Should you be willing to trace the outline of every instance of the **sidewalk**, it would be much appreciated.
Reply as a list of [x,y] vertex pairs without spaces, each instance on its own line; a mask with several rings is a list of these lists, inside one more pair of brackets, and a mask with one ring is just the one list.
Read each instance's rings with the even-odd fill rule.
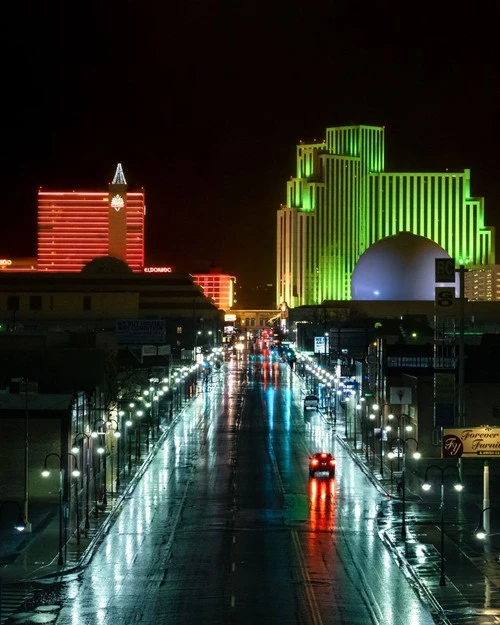
[[107,507],[97,509],[93,503],[88,522],[88,529],[85,529],[86,522],[82,519],[80,537],[74,534],[64,541],[62,553],[63,564],[59,564],[59,505],[33,502],[30,507],[30,520],[33,530],[28,534],[21,533],[10,536],[7,545],[0,545],[0,590],[10,584],[20,584],[60,577],[83,567],[91,557],[112,522],[138,481],[144,473],[151,460],[161,446],[170,428],[182,414],[186,404],[170,423],[162,422],[162,435],[147,448],[144,441],[142,448],[141,463],[130,476],[124,471],[121,475],[121,487],[119,492],[107,492]]
[[[454,501],[447,500],[444,539],[444,559],[441,558],[440,503],[424,501],[421,495],[421,485],[423,480],[406,468],[405,511],[406,538],[402,538],[402,498],[391,478],[391,467],[383,464],[383,476],[380,471],[380,454],[367,461],[365,453],[360,447],[355,451],[350,440],[344,438],[344,419],[336,420],[336,436],[367,476],[385,495],[387,499],[379,517],[380,537],[391,551],[406,575],[426,600],[437,620],[445,625],[461,624],[482,625],[497,625],[500,621],[500,534],[494,534],[484,543],[475,538],[474,533],[478,520],[478,513],[481,509],[481,501],[466,502],[467,494],[463,495],[464,501],[459,505]],[[445,586],[440,584],[442,564],[444,569]]]

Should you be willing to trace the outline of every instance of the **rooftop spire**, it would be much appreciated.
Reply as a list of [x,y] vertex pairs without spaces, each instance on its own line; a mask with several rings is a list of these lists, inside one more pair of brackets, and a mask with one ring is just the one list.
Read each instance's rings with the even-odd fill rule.
[[118,163],[114,178],[113,179],[112,184],[118,184],[125,185],[127,184],[124,176],[122,167],[121,163]]

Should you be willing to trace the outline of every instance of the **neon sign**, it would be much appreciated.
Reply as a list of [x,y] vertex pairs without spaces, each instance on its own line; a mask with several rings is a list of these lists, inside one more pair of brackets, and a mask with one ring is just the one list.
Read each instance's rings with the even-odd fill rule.
[[12,265],[12,260],[8,259],[0,259],[0,266],[8,266]]
[[124,207],[124,202],[123,198],[119,195],[118,194],[113,197],[111,201],[111,205],[117,212],[122,208]]
[[173,272],[173,268],[168,266],[159,266],[157,267],[154,266],[150,267],[144,267],[144,272],[147,273],[171,273]]

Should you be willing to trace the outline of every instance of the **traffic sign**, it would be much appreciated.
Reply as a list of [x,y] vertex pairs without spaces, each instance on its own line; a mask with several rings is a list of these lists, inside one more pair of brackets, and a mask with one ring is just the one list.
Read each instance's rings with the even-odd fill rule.
[[453,316],[455,313],[456,304],[455,303],[455,291],[454,287],[435,287],[435,314],[441,316]]
[[455,283],[455,260],[452,258],[435,258],[435,282],[440,283]]

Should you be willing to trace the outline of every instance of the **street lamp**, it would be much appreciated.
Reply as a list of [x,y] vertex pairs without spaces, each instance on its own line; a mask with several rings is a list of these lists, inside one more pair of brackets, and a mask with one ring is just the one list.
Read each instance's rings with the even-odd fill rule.
[[[403,419],[403,417],[409,416],[403,413],[400,415],[396,415],[389,413],[387,417],[388,421],[392,421],[397,418],[397,439],[405,435],[404,433],[409,433],[413,430],[411,424],[407,424],[403,429],[405,430],[402,434],[401,430],[400,423]],[[386,425],[385,430],[390,433],[392,427],[390,423]],[[398,461],[397,470],[399,471],[400,467],[399,456],[398,454]]]
[[[50,471],[48,468],[48,462],[49,458],[54,457],[58,459],[59,465],[59,546],[58,565],[64,565],[63,550],[63,520],[64,516],[63,511],[63,491],[65,470],[64,469],[62,459],[60,455],[56,453],[50,453],[45,456],[44,463],[44,468],[42,471],[42,476],[46,478],[50,476]],[[72,453],[67,453],[67,455],[73,458],[75,463],[75,467],[72,472],[72,476],[76,478],[80,476],[80,472],[78,468],[78,464],[77,457]],[[77,529],[79,525],[79,518],[77,518]],[[78,508],[78,501],[77,503],[77,510]]]
[[[118,492],[120,485],[120,443],[121,433],[119,427],[118,421],[114,419],[110,418],[107,422],[107,427],[113,428],[112,424],[115,424],[115,426],[112,430],[113,436],[116,440],[117,444],[117,453],[116,486],[116,491]],[[112,490],[113,478],[113,452],[110,456],[111,462],[111,488]],[[111,494],[113,495],[113,491]]]
[[500,513],[500,509],[493,506],[489,506],[482,509],[479,514],[479,519],[478,524],[475,531],[475,536],[480,540],[485,540],[489,534],[489,519],[485,524],[485,517],[484,513],[493,510]]
[[13,526],[18,532],[22,532],[26,530],[26,523],[22,512],[21,505],[17,501],[11,500],[7,500],[3,501],[0,501],[0,514],[4,507],[9,506],[16,506],[18,514],[17,515],[17,519],[13,525]]
[[140,462],[141,458],[141,432],[142,418],[145,413],[141,410],[137,410],[136,415],[139,419],[138,423],[135,430],[136,434],[135,441],[136,448],[135,449],[135,456],[136,466]]
[[459,492],[463,490],[463,485],[460,480],[460,475],[457,467],[452,465],[441,467],[438,465],[430,465],[426,470],[423,484],[422,485],[423,490],[427,491],[431,489],[431,485],[427,478],[428,476],[428,472],[432,469],[436,469],[440,471],[441,475],[440,507],[441,513],[440,523],[441,533],[441,572],[439,586],[446,586],[445,574],[444,545],[444,509],[445,505],[444,492],[444,475],[447,470],[451,469],[455,471],[457,475],[457,480],[454,485],[454,489]]
[[[401,476],[402,502],[402,517],[401,536],[404,540],[406,537],[406,529],[405,506],[405,468],[406,456],[405,449],[408,442],[412,441],[416,444],[416,449],[412,455],[415,460],[419,460],[421,458],[421,454],[418,450],[418,442],[413,436],[405,439],[397,438],[391,440],[391,448],[394,441],[398,444],[397,450],[398,450],[398,460],[399,458],[399,453],[400,449],[399,444],[402,443],[403,462]],[[392,462],[393,455],[392,448],[388,455]]]
[[349,402],[350,397],[344,397],[343,402],[344,400],[344,407],[345,427],[345,433],[344,431],[346,442],[348,439],[348,418],[349,410],[348,412]]
[[85,460],[85,476],[86,480],[85,497],[85,531],[88,532],[90,528],[89,516],[90,510],[90,501],[89,503],[90,492],[90,436],[83,432],[77,432],[74,438],[72,450],[71,450],[73,454],[79,454],[80,450],[79,443],[83,444],[83,436],[87,442]]
[[132,435],[129,428],[133,425],[132,416],[132,411],[135,406],[135,402],[129,402],[129,418],[125,422],[126,430],[126,434],[128,442],[128,473],[130,478],[131,473],[131,469],[132,461],[131,463],[132,453]]
[[[106,450],[106,432],[102,428],[106,426],[106,422],[103,420],[97,420],[94,424],[93,429],[91,433],[91,437],[98,440],[97,452],[100,459],[101,455],[103,459],[103,476],[101,476],[101,467],[99,463],[99,475],[104,478],[101,480],[102,500],[102,505],[104,509],[107,507],[107,473]],[[97,501],[97,496],[96,499],[96,517],[98,512]],[[103,442],[101,442],[100,436],[104,436]]]
[[372,459],[372,463],[374,463],[375,459],[375,444],[374,440],[375,436],[374,431],[374,421],[376,420],[376,416],[374,412],[370,412],[368,416],[369,421],[373,422],[371,429],[371,447]]
[[[383,438],[382,419],[382,415],[380,415],[380,429],[379,427],[380,435],[380,474],[382,478],[384,473],[383,462]],[[372,406],[372,411],[376,412],[379,411],[380,407],[378,404],[374,403]],[[371,414],[370,417],[371,419]]]

